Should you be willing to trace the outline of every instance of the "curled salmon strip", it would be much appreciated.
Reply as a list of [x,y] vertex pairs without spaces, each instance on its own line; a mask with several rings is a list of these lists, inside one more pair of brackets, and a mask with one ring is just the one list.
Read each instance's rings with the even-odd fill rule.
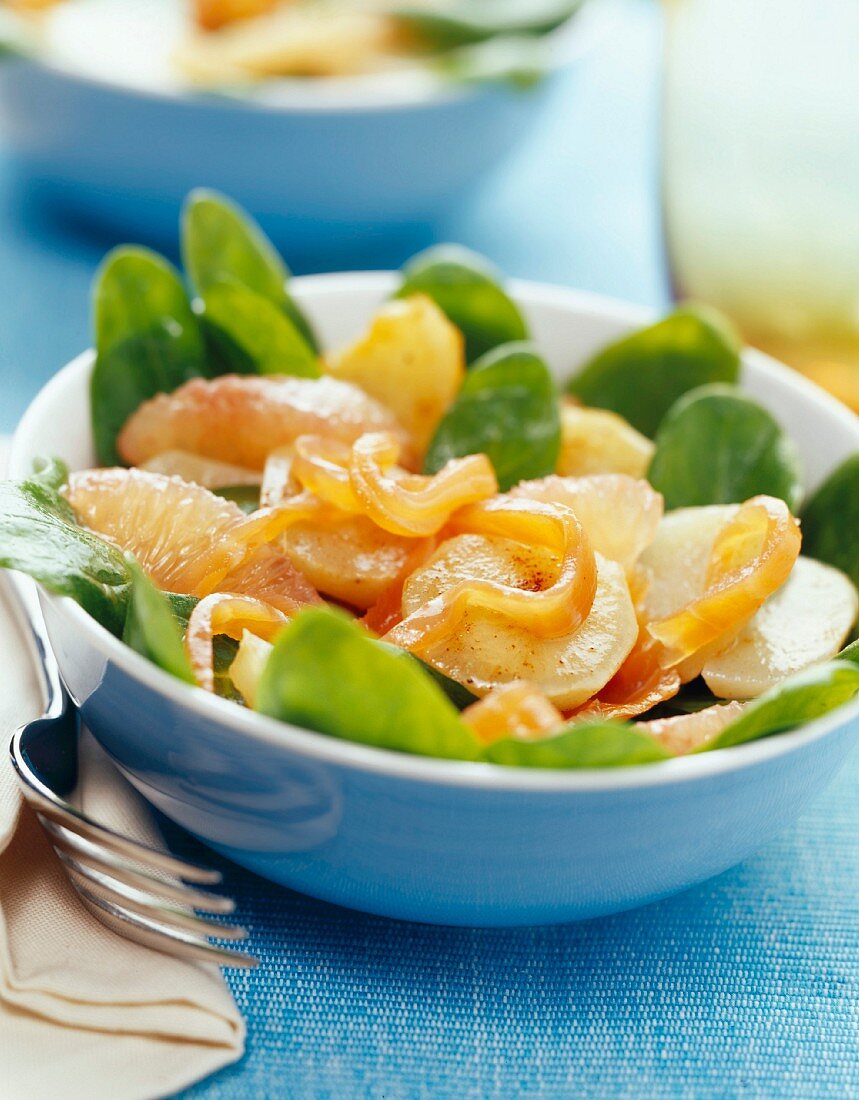
[[556,576],[544,586],[542,576],[529,589],[504,581],[476,576],[460,580],[441,595],[413,612],[389,633],[388,640],[407,649],[422,652],[454,632],[468,608],[479,608],[499,614],[512,623],[524,626],[536,637],[559,637],[576,631],[586,619],[592,607],[597,586],[596,559],[588,538],[574,513],[568,507],[497,497],[462,509],[455,514],[449,525],[451,532],[477,534],[544,548],[557,556],[559,564]]
[[594,550],[610,560],[619,562],[630,574],[642,552],[653,542],[663,514],[663,498],[644,480],[621,474],[605,474],[579,477],[550,476],[520,483],[506,495],[516,499],[523,498],[564,505],[572,509],[588,536]]
[[437,533],[458,509],[494,497],[498,491],[498,484],[490,459],[482,453],[449,460],[437,474],[430,476],[402,474],[398,477],[389,476],[388,472],[398,459],[400,448],[394,436],[383,433],[367,433],[353,444],[350,471],[351,485],[367,516],[384,529],[403,536],[429,536]]
[[636,728],[653,737],[665,748],[678,755],[685,754],[701,747],[711,741],[728,726],[740,717],[744,708],[742,703],[734,701],[727,704],[715,705],[694,713],[636,723]]
[[355,385],[325,377],[317,379],[226,375],[211,380],[193,379],[170,394],[161,394],[141,405],[125,424],[118,438],[118,449],[124,461],[137,467],[163,451],[179,449],[253,470],[262,470],[270,453],[293,442],[301,434],[319,434],[350,443],[366,432],[390,431],[400,439],[406,456],[411,454],[410,441],[390,411]]
[[676,612],[648,623],[648,631],[665,649],[667,666],[687,665],[680,674],[685,680],[698,673],[688,663],[692,657],[698,665],[711,653],[714,643],[723,644],[753,616],[768,597],[786,581],[799,555],[801,537],[798,523],[783,501],[767,496],[757,496],[742,504],[718,532],[712,545],[702,592]]
[[451,460],[434,476],[413,475],[396,466],[402,446],[391,433],[367,433],[359,438],[350,449],[335,441],[307,436],[296,440],[291,475],[308,490],[343,511],[366,516],[389,533],[406,537],[426,537],[437,533],[458,509],[497,495],[498,485],[493,468],[487,456],[479,454]]
[[575,717],[581,719],[625,719],[645,713],[658,704],[676,696],[681,686],[681,678],[676,668],[665,667],[663,647],[643,631],[632,650],[613,677],[597,695],[575,713]]
[[199,486],[171,477],[135,469],[109,468],[72,473],[64,493],[79,523],[135,555],[147,575],[163,590],[200,596],[210,594],[228,574],[242,565],[255,549],[275,539],[284,522],[273,512],[264,510],[247,516],[232,502],[224,499]]
[[231,593],[214,593],[201,600],[192,611],[186,633],[185,645],[195,677],[200,687],[210,692],[214,691],[214,659],[213,640],[216,635],[225,635],[239,641],[246,630],[269,642],[274,640],[289,620],[287,615],[259,599]]
[[[639,629],[623,568],[596,555],[597,585],[591,608],[583,623],[569,633],[551,638],[541,637],[510,617],[479,606],[468,606],[453,633],[420,651],[421,658],[480,697],[503,684],[528,679],[562,711],[573,710],[597,694],[615,674],[634,645]],[[408,617],[464,580],[477,578],[532,591],[551,584],[558,575],[561,558],[547,548],[473,533],[448,538],[404,584],[402,610]],[[387,641],[397,641],[396,628],[386,635]]]
[[[261,499],[282,517],[285,534],[281,544],[284,552],[300,572],[324,594],[361,610],[369,609],[402,576],[416,543],[425,545],[425,541],[397,536],[381,528],[366,517],[336,506],[345,502],[340,489],[352,494],[347,469],[325,456],[333,455],[347,461],[352,452],[346,445],[314,437],[300,437],[293,445],[273,453],[266,463]],[[302,485],[295,471],[300,471],[306,484],[331,499],[326,499]]]
[[180,450],[171,450],[159,453],[140,465],[143,470],[168,476],[176,476],[187,482],[191,482],[213,490],[227,487],[259,485],[261,481],[260,472]]
[[539,740],[560,728],[564,722],[563,715],[537,686],[527,681],[518,680],[494,689],[482,699],[466,708],[462,713],[461,717],[482,744],[487,745],[504,738],[512,738],[525,741]]

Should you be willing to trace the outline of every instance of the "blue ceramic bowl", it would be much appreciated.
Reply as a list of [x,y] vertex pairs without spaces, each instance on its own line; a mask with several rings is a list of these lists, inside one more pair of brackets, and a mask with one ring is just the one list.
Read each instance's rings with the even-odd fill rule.
[[282,81],[267,97],[243,99],[166,90],[162,94],[85,76],[47,61],[25,60],[0,63],[0,127],[18,165],[53,199],[136,240],[174,241],[180,204],[190,189],[201,184],[224,191],[255,215],[274,238],[288,247],[289,255],[329,261],[356,256],[361,249],[393,236],[406,237],[433,222],[510,155],[532,130],[560,75],[575,66],[602,34],[612,17],[599,1],[589,5],[556,34],[555,67],[537,87],[523,91],[496,85],[453,86],[436,80],[371,81]]
[[[859,701],[799,730],[742,747],[622,770],[538,771],[414,757],[352,744],[275,722],[176,681],[115,640],[69,600],[49,597],[42,602],[62,673],[88,725],[131,782],[163,812],[227,856],[274,881],[334,902],[379,914],[428,922],[473,925],[514,925],[569,921],[629,908],[683,889],[742,860],[794,819],[841,765],[859,730]],[[812,384],[756,352],[744,355],[744,386],[780,419],[802,451],[810,485],[859,445],[859,420]],[[558,378],[566,377],[594,348],[645,320],[637,309],[559,289],[520,283],[513,287]],[[93,356],[87,352],[59,373],[37,397],[21,424],[13,444],[12,473],[23,477],[36,454],[57,453],[78,469],[93,464],[87,389]],[[382,273],[308,277],[294,282],[296,296],[314,320],[327,346],[353,336],[395,283]]]

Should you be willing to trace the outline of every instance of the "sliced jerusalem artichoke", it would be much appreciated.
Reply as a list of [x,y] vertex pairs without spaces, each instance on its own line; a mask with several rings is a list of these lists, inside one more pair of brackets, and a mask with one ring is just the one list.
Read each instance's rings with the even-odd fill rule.
[[410,298],[388,302],[376,313],[367,332],[356,343],[326,357],[325,365],[328,373],[338,379],[355,384],[393,411],[399,422],[411,435],[420,451],[424,451],[442,416],[456,396],[465,374],[464,340],[460,332],[433,301],[425,295],[416,295]]
[[837,569],[808,558],[799,557],[786,583],[766,601],[726,650],[710,658],[703,667],[703,678],[712,692],[720,698],[747,699],[756,697],[798,671],[834,657],[839,651],[859,611],[859,597],[851,581]]
[[561,405],[561,447],[557,465],[558,475],[576,477],[601,474],[625,474],[634,478],[645,477],[655,450],[653,442],[637,431],[622,417],[608,410],[583,407],[566,398]]

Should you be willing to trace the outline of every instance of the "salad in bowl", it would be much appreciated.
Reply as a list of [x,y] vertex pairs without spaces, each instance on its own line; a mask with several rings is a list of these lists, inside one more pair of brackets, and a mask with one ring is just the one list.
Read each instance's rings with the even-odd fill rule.
[[402,78],[418,82],[507,79],[520,84],[537,80],[561,47],[558,40],[585,0],[189,0],[0,0],[11,34],[52,62],[81,73],[153,90],[201,89],[253,94],[279,81],[375,81],[395,87]]
[[851,637],[859,609],[859,458],[851,455],[807,495],[799,455],[776,418],[739,386],[741,349],[725,319],[691,303],[598,349],[558,386],[525,314],[488,262],[457,246],[438,246],[415,257],[357,336],[323,349],[277,252],[251,219],[223,196],[198,190],[186,202],[182,224],[184,276],[151,250],[124,246],[107,256],[93,285],[96,358],[88,386],[96,466],[69,471],[61,454],[42,458],[30,476],[0,489],[0,564],[28,573],[52,594],[73,598],[98,624],[193,692],[207,692],[225,710],[242,707],[295,727],[379,750],[515,769],[658,768],[675,756],[718,752],[792,729],[848,703],[859,691],[859,655]]

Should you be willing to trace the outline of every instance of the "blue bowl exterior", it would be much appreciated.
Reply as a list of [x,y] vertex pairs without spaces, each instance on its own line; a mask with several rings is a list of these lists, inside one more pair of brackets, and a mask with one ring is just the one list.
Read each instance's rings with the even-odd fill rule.
[[505,158],[528,132],[555,79],[550,76],[537,88],[523,92],[499,87],[473,88],[454,98],[392,108],[280,110],[215,96],[160,97],[79,79],[29,61],[0,65],[0,117],[9,145],[28,174],[68,205],[134,238],[175,241],[178,211],[186,193],[199,184],[223,190],[260,218],[275,238],[288,245],[291,254],[313,248],[332,258],[360,238],[371,240],[381,233],[427,225]]
[[283,743],[248,742],[223,718],[202,715],[190,706],[157,693],[81,639],[73,621],[59,602],[46,600],[46,617],[63,674],[89,728],[143,795],[174,820],[235,861],[276,882],[343,905],[388,916],[441,924],[513,926],[578,920],[632,907],[681,890],[737,863],[794,819],[810,796],[829,782],[855,738],[856,724],[846,724],[816,740],[747,767],[659,784],[578,791],[497,789],[407,778],[313,757],[291,746],[286,729]]

